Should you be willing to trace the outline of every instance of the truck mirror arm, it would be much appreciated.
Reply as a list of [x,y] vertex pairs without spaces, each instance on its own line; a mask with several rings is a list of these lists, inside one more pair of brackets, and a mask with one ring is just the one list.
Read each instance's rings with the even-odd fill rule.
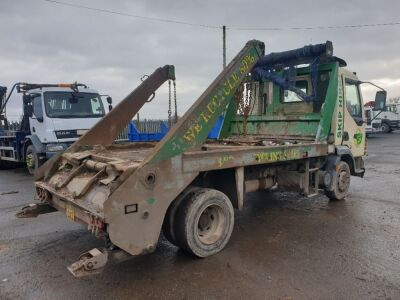
[[[373,110],[377,110],[382,111],[386,105],[386,101],[387,91],[383,88],[371,82],[367,81],[359,81],[356,83],[361,84],[367,83],[376,87],[381,90],[376,92],[375,100],[375,104]],[[376,119],[376,116],[375,117]]]
[[358,81],[358,84],[370,84],[385,92],[387,92],[385,89],[371,82],[367,81]]

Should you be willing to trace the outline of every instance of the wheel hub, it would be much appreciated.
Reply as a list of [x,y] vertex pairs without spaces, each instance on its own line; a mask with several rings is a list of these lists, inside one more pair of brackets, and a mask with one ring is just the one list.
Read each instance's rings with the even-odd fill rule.
[[350,182],[350,175],[345,171],[341,171],[338,176],[338,187],[341,192],[343,192],[347,190],[349,186]]
[[32,153],[28,153],[30,154],[27,154],[26,159],[26,163],[29,168],[32,168],[33,167],[35,163],[34,161],[34,157]]
[[212,205],[205,208],[201,214],[198,221],[198,237],[201,242],[205,244],[210,244],[214,243],[221,237],[224,226],[225,221],[225,217],[223,213],[222,208],[216,205]]

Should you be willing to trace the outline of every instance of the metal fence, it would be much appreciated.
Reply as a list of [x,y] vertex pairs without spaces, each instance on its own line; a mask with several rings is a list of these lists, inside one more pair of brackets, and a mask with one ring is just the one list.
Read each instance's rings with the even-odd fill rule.
[[[158,119],[144,119],[139,121],[135,120],[130,121],[135,124],[136,127],[140,133],[160,133],[161,131],[161,123],[164,122],[168,123],[168,120]],[[129,123],[124,129],[118,136],[116,140],[116,142],[130,141],[129,140]]]
[[[157,133],[161,132],[161,122],[165,122],[168,123],[168,120],[158,119],[144,119],[139,121],[134,120],[130,121],[133,122],[136,126],[140,133]],[[118,136],[116,140],[118,142],[129,141],[129,123]],[[8,123],[8,131],[10,132],[14,131],[18,131],[21,125],[21,122],[13,121]]]
[[157,133],[161,132],[161,122],[166,122],[168,125],[168,120],[158,119],[145,119],[138,122],[135,120],[132,121],[136,126],[140,133]]
[[130,141],[129,140],[129,136],[128,134],[129,130],[129,126],[126,126],[123,130],[118,136],[116,140],[116,142]]

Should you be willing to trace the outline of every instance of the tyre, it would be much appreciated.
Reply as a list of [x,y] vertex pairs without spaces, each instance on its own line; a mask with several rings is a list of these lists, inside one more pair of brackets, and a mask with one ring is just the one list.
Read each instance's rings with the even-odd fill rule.
[[167,211],[163,221],[162,230],[164,235],[168,241],[176,246],[178,246],[175,236],[175,225],[176,213],[181,203],[185,201],[185,199],[189,197],[196,191],[200,189],[200,187],[196,187],[192,186],[187,188],[172,202]]
[[391,131],[390,125],[388,123],[384,122],[383,124],[382,122],[381,128],[383,133],[390,133]]
[[326,191],[326,195],[332,200],[342,200],[347,196],[350,185],[351,178],[351,174],[349,165],[345,162],[341,161],[337,167],[337,172],[334,189],[331,191]]
[[216,254],[224,248],[230,239],[233,230],[234,222],[234,212],[232,204],[228,197],[220,191],[205,188],[201,188],[193,193],[182,202],[177,211],[175,221],[175,236],[178,246],[184,250],[198,257],[203,258]]
[[25,161],[26,161],[26,165],[28,172],[32,175],[34,175],[35,171],[40,167],[41,163],[40,159],[38,154],[32,144],[27,147]]

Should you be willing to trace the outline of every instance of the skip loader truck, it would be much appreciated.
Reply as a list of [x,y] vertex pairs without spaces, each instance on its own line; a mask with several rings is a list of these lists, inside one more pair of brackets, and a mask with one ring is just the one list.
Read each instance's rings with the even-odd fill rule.
[[[331,42],[265,55],[263,42],[251,39],[161,141],[120,144],[113,143],[118,134],[159,87],[167,80],[175,80],[174,67],[169,65],[157,69],[98,123],[61,154],[48,160],[35,174],[35,183],[38,202],[22,209],[16,216],[32,217],[58,210],[64,213],[68,219],[85,224],[89,231],[105,240],[105,247],[92,249],[67,268],[76,277],[99,273],[107,263],[120,262],[130,257],[150,253],[155,250],[161,231],[171,243],[198,257],[204,258],[216,254],[226,246],[231,236],[234,224],[234,209],[240,210],[244,207],[245,193],[265,189],[293,190],[311,198],[323,190],[330,199],[343,200],[348,192],[351,175],[362,177],[365,172],[363,158],[366,150],[363,107],[359,80],[354,73],[345,69],[346,62],[334,56]],[[207,139],[207,135],[222,115],[223,119],[217,139]],[[377,107],[385,107],[386,93],[378,91],[375,102]]]

